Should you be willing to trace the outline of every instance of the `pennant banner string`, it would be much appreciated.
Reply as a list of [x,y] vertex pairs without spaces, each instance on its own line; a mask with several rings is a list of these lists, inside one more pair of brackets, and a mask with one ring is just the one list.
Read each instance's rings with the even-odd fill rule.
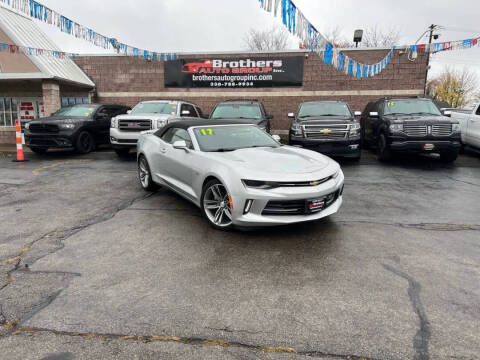
[[[354,77],[361,78],[373,77],[379,74],[388,66],[397,47],[393,46],[385,57],[377,63],[373,64],[363,64],[353,59],[341,51],[336,47],[309,22],[292,0],[258,0],[261,8],[275,17],[280,17],[283,24],[290,33],[300,38],[305,46],[311,51],[316,53],[323,59],[325,63],[345,73]],[[463,49],[467,49],[480,46],[480,37],[457,41],[428,44],[411,45],[406,47],[410,55],[416,55],[423,52],[436,53],[444,51]]]
[[177,58],[177,55],[173,53],[167,53],[155,52],[136,48],[120,42],[117,39],[105,36],[87,27],[75,22],[35,0],[0,0],[0,4],[6,5],[24,15],[38,20],[56,27],[63,32],[84,40],[88,41],[97,46],[107,49],[114,49],[124,55],[138,57],[142,56],[147,59],[164,60],[173,60]]

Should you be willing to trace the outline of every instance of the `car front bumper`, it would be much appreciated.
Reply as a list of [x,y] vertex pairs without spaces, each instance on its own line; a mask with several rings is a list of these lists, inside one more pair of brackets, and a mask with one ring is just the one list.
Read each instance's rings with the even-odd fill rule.
[[113,148],[136,148],[138,140],[142,132],[131,132],[121,131],[116,128],[110,128],[110,142]]
[[330,140],[326,141],[322,140],[314,140],[291,136],[289,142],[291,146],[300,146],[306,149],[314,151],[319,152],[328,156],[337,157],[350,157],[352,158],[359,157],[361,153],[360,138],[355,139],[337,140]]
[[25,134],[25,145],[29,147],[46,148],[70,148],[74,147],[75,141],[75,137],[72,135],[60,134],[45,134],[41,135],[29,134]]
[[458,151],[461,147],[460,141],[456,141],[420,140],[411,141],[399,140],[393,140],[390,144],[391,151],[402,152],[431,153],[445,152],[454,151]]
[[[233,214],[233,224],[242,227],[258,227],[284,225],[298,223],[314,221],[327,217],[339,211],[343,201],[344,175],[340,172],[338,179],[332,179],[325,183],[314,187],[282,188],[267,190],[263,190],[246,188],[246,194],[236,195],[232,196],[235,207]],[[270,207],[272,203],[281,204],[297,204],[300,210],[303,205],[304,212],[293,214],[286,213],[280,214],[276,214],[269,212]],[[325,202],[325,206],[321,211],[310,213],[307,208],[308,202],[315,199],[324,199],[333,194],[333,200],[329,203]],[[253,201],[250,211],[245,214],[245,207],[249,200]]]

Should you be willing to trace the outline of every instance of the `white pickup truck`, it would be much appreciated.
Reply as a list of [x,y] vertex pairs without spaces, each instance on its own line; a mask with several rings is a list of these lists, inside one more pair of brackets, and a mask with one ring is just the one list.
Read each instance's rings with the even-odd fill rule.
[[463,145],[470,146],[475,148],[480,149],[480,104],[478,104],[471,110],[452,110],[451,117],[459,122],[461,127],[461,133],[462,141]]

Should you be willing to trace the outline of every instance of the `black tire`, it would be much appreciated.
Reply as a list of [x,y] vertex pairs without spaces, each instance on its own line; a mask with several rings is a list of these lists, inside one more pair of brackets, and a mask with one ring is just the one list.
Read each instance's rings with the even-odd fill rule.
[[37,154],[41,155],[46,153],[48,151],[48,147],[30,147],[30,150],[36,154]]
[[448,152],[444,152],[440,154],[440,160],[444,163],[452,163],[456,161],[458,157],[459,153],[456,151],[452,151]]
[[[201,206],[200,206],[202,214],[208,222],[214,229],[224,231],[228,231],[233,229],[233,224],[230,217],[230,221],[228,221],[228,217],[225,212],[228,211],[231,218],[231,212],[229,200],[229,196],[224,185],[217,179],[213,179],[206,183],[202,191],[201,200]],[[218,200],[209,199],[210,189],[216,186],[225,190],[223,192],[219,191],[219,196]],[[208,202],[214,202],[217,201],[218,209],[213,209],[209,210],[205,208],[208,206]],[[215,223],[216,214],[212,216],[212,213],[218,211],[222,211],[223,214],[221,215],[219,223]],[[209,214],[206,214],[208,210]],[[226,222],[222,222],[223,219]]]
[[114,150],[117,155],[118,156],[124,158],[122,157],[127,157],[130,151],[130,149],[128,148],[116,148]]
[[389,161],[391,160],[393,156],[391,151],[387,143],[385,135],[382,133],[378,135],[377,144],[377,156],[378,160],[384,162]]
[[137,169],[139,179],[142,187],[145,191],[152,192],[158,189],[159,188],[158,184],[155,183],[152,178],[150,168],[147,160],[145,156],[141,155],[138,160]]
[[365,134],[365,130],[362,126],[361,131],[361,146],[359,146],[363,149],[369,149],[370,147],[366,139]]
[[75,149],[78,153],[85,154],[92,152],[95,148],[95,141],[93,137],[90,133],[86,131],[82,131],[78,136],[76,143]]

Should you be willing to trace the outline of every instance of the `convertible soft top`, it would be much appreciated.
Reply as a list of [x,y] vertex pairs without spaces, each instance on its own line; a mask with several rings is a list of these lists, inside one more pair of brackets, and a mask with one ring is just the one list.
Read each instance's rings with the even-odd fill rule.
[[173,121],[170,122],[154,134],[158,136],[161,136],[167,131],[171,128],[178,128],[187,129],[192,127],[203,126],[207,126],[230,125],[252,125],[252,123],[248,121],[242,120],[232,120],[224,119],[220,120],[204,119],[192,118],[187,120]]

